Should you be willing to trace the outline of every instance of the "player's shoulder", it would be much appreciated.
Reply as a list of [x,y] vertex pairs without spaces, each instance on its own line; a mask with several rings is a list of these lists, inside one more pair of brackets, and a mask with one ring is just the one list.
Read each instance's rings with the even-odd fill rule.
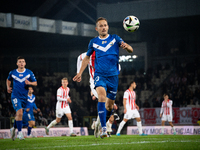
[[129,93],[129,89],[128,89],[123,93]]
[[33,72],[31,70],[26,68],[26,72],[31,73]]
[[58,90],[62,90],[63,89],[62,86],[58,88]]
[[99,37],[97,36],[93,38],[90,40],[90,43],[93,43],[99,40]]
[[113,34],[109,36],[112,36],[110,37],[116,38],[120,38],[121,40],[120,36],[116,35],[118,34]]
[[14,69],[10,71],[9,74],[12,74],[17,73],[17,69]]

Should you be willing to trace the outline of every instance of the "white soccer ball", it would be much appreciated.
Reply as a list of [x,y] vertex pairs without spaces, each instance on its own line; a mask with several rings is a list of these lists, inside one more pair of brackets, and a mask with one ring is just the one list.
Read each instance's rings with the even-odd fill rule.
[[123,26],[126,31],[131,32],[135,32],[137,29],[138,31],[138,29],[140,25],[139,19],[137,17],[133,16],[127,16],[123,21]]

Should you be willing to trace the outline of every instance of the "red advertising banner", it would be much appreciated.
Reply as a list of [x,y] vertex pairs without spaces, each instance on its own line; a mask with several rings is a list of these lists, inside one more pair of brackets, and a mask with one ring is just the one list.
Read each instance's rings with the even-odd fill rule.
[[[197,125],[197,122],[200,118],[200,108],[182,107],[183,108],[174,107],[173,110],[173,124],[177,124],[192,125]],[[139,110],[139,111],[141,118],[143,126],[144,125],[156,125],[161,124],[160,112],[160,108],[143,108]]]

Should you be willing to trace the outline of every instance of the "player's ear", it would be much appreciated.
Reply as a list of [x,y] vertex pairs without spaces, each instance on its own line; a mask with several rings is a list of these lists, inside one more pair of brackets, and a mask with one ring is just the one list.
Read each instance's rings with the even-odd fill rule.
[[96,26],[95,29],[97,31],[98,31]]

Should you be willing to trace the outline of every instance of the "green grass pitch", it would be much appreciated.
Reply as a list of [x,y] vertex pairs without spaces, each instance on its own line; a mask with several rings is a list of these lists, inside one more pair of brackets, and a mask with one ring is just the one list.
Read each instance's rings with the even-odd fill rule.
[[115,150],[144,150],[148,149],[157,150],[171,150],[169,149],[176,150],[200,150],[200,135],[150,135],[146,136],[132,135],[124,135],[118,136],[112,135],[112,137],[103,139],[99,138],[95,138],[94,136],[87,136],[69,137],[65,136],[59,137],[49,137],[31,138],[27,138],[21,141],[19,139],[15,139],[15,142],[10,139],[0,139],[0,149],[13,150],[43,150],[47,149],[56,150],[83,150],[108,150],[106,149]]

